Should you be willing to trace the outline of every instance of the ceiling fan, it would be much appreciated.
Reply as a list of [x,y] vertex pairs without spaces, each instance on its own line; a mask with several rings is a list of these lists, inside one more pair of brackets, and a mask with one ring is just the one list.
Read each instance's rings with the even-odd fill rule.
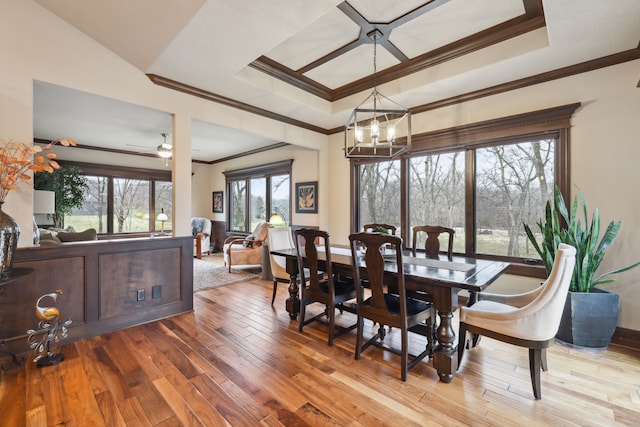
[[167,133],[160,133],[163,138],[163,142],[154,149],[154,148],[147,146],[138,145],[132,144],[126,144],[127,146],[144,148],[147,150],[138,152],[141,154],[147,153],[151,153],[155,152],[159,157],[163,158],[166,166],[168,165],[168,160],[172,155],[172,144],[167,143],[166,139],[168,135]]

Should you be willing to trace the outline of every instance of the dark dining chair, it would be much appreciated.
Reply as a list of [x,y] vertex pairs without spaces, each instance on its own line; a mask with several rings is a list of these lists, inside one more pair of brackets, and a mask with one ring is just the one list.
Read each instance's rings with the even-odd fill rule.
[[[335,324],[335,314],[336,308],[342,312],[344,308],[343,303],[355,298],[355,289],[352,281],[338,280],[332,273],[331,255],[329,233],[316,229],[302,228],[294,231],[301,291],[300,302],[300,317],[298,330],[302,332],[305,325],[328,316],[328,344],[332,347],[334,339],[354,329],[356,324],[346,327],[340,327]],[[312,318],[306,319],[306,306],[315,303],[325,304],[325,310]],[[324,271],[319,270],[318,246],[324,246],[326,261]]]
[[412,246],[413,256],[416,256],[416,250],[418,246],[417,239],[419,233],[426,233],[427,236],[425,242],[425,252],[427,256],[437,258],[440,252],[440,243],[439,238],[441,234],[446,233],[448,234],[448,239],[447,254],[449,259],[452,259],[453,243],[455,230],[441,226],[433,226],[426,225],[422,226],[414,226],[413,231]]
[[540,369],[547,371],[546,349],[554,343],[559,326],[574,268],[576,249],[570,245],[560,244],[549,276],[542,286],[528,293],[515,295],[503,295],[479,293],[479,301],[469,307],[460,307],[460,322],[458,352],[459,367],[462,360],[467,342],[467,333],[477,334],[529,349],[529,369],[534,396],[536,400],[541,399],[541,386]]
[[[410,357],[408,345],[408,330],[424,321],[430,324],[435,312],[431,303],[410,298],[406,294],[402,256],[402,238],[395,236],[376,233],[357,233],[349,236],[352,255],[353,278],[355,282],[357,305],[357,333],[355,359],[359,360],[363,351],[372,344],[401,356],[401,380],[406,381],[409,370],[431,353],[433,347],[432,336],[428,337],[425,350],[418,355]],[[386,325],[400,329],[401,337],[401,349],[399,350],[383,343]],[[368,319],[380,325],[377,333],[365,343],[363,337],[364,319]],[[385,274],[385,260],[381,251],[383,247],[393,256],[392,262],[398,274]],[[365,299],[365,286],[363,279],[366,279],[366,287],[372,296]],[[386,292],[387,286],[393,286],[397,293]],[[364,255],[359,248],[364,248]],[[362,271],[366,272],[363,276]]]
[[367,224],[363,226],[364,231],[367,232],[373,232],[376,230],[384,229],[389,233],[387,234],[395,235],[397,230],[396,226],[388,224],[380,223],[370,223],[372,224]]

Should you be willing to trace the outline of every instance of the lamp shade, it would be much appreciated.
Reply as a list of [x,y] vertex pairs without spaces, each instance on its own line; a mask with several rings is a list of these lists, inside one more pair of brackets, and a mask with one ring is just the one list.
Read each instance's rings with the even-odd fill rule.
[[168,220],[168,216],[165,212],[164,214],[164,209],[162,209],[161,213],[157,215],[157,221],[166,221]]
[[269,222],[271,225],[276,227],[286,225],[286,223],[283,218],[280,214],[275,214],[271,216]]
[[55,192],[51,191],[39,190],[34,190],[33,195],[33,204],[34,214],[51,214],[55,213]]

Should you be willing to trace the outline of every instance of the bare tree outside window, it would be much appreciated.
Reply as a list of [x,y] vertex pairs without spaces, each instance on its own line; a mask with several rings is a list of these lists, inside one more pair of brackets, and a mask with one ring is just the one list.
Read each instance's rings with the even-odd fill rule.
[[117,225],[116,232],[120,233],[124,232],[149,231],[149,181],[123,178],[116,178],[114,181],[114,215],[115,225]]
[[528,240],[524,234],[523,221],[531,225],[544,216],[544,207],[554,185],[554,139],[536,141],[489,147],[476,150],[477,190],[476,194],[477,246],[476,251],[480,253],[521,257],[538,257],[534,249],[528,245]]
[[67,225],[73,226],[77,230],[85,230],[89,228],[94,228],[99,233],[105,233],[107,230],[106,224],[107,206],[107,190],[108,178],[100,176],[85,176],[87,185],[84,194],[84,201],[82,206],[78,208],[74,208],[71,213],[67,218]]
[[[411,158],[409,162],[410,171],[409,176],[410,183],[409,196],[410,230],[415,226],[430,225],[442,226],[455,229],[456,233],[454,239],[454,252],[464,252],[465,186],[465,158],[463,152],[453,152]],[[425,235],[421,234],[418,242],[410,242],[408,246],[424,246]],[[412,233],[408,233],[409,238],[412,238]],[[442,242],[443,248],[447,242]]]
[[229,185],[230,191],[230,204],[231,226],[231,230],[236,231],[246,231],[245,219],[246,197],[246,180],[239,180],[237,181],[231,181]]
[[360,224],[375,223],[384,223],[394,225],[398,228],[397,233],[400,233],[400,197],[401,193],[400,182],[400,161],[397,160],[374,163],[360,165]]

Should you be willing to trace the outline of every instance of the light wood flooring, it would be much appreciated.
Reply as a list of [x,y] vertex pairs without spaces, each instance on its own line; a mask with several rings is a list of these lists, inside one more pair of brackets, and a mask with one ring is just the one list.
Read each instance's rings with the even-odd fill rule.
[[[613,346],[603,353],[589,354],[558,345],[548,350],[549,371],[542,373],[542,401],[534,401],[530,383],[526,350],[483,338],[478,348],[468,352],[452,384],[441,383],[429,362],[423,362],[409,372],[407,383],[400,381],[399,357],[374,347],[367,349],[359,362],[353,359],[355,332],[337,339],[334,347],[327,346],[325,325],[310,325],[300,334],[297,321],[291,321],[285,310],[286,287],[281,284],[274,308],[270,304],[271,282],[257,280],[194,293],[194,312],[62,346],[65,360],[57,366],[38,368],[29,360],[25,365],[0,374],[0,426],[258,426],[417,426],[440,425],[507,426],[520,425],[583,426],[640,424],[640,352]],[[413,335],[411,346],[417,353],[424,345],[424,338]],[[336,316],[344,326],[356,321],[354,314]],[[399,343],[393,330],[386,340]],[[369,323],[366,334],[374,331]]]

